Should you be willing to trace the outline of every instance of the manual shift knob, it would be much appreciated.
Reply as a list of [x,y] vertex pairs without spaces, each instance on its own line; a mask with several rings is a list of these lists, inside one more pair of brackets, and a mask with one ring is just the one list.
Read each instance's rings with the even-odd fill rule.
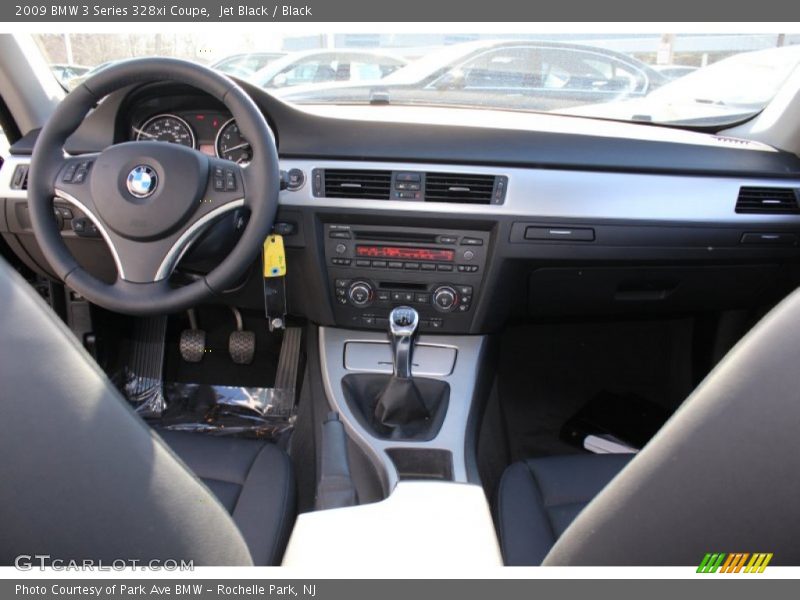
[[392,343],[394,376],[403,379],[408,379],[412,377],[411,370],[412,362],[413,339],[419,323],[419,315],[413,307],[401,306],[393,309],[389,316],[389,336]]

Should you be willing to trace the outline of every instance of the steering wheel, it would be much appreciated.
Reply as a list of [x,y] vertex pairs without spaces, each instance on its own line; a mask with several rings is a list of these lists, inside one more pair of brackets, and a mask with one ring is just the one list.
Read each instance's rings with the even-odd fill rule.
[[[64,283],[92,302],[114,311],[139,315],[158,314],[182,310],[229,288],[253,261],[271,231],[278,203],[279,183],[279,163],[274,138],[266,120],[251,98],[228,77],[192,62],[166,58],[146,58],[127,61],[108,67],[83,83],[65,97],[41,131],[34,148],[29,179],[28,204],[35,235],[47,260]],[[218,98],[232,114],[252,149],[252,160],[246,168],[181,145],[152,141],[129,142],[112,145],[99,153],[65,156],[63,145],[87,115],[106,95],[131,84],[171,80],[190,85]],[[217,217],[242,206],[251,211],[248,223],[233,250],[207,275],[182,287],[171,286],[167,280],[184,252]],[[66,201],[85,213],[108,244],[117,267],[117,279],[111,284],[99,280],[80,267],[66,246],[53,217],[53,198]]]

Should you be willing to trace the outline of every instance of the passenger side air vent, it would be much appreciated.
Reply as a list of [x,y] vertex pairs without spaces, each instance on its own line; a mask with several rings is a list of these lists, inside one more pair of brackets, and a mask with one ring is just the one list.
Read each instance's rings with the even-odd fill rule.
[[366,170],[325,169],[323,174],[324,180],[324,196],[330,198],[347,198],[368,199],[389,200],[392,178],[392,171]]
[[28,186],[28,177],[29,165],[26,164],[22,165],[18,165],[13,172],[10,184],[11,189],[16,190],[27,190]]
[[504,178],[488,175],[445,173],[427,173],[425,179],[425,202],[461,203],[470,204],[491,204],[497,190],[497,186],[501,185],[503,193],[505,187]]
[[735,209],[737,213],[780,214],[800,214],[797,190],[790,188],[752,187],[741,187]]

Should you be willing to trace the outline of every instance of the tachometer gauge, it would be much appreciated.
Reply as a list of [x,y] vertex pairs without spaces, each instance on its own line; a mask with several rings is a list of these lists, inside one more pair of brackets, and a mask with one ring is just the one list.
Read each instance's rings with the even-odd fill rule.
[[134,128],[137,141],[159,141],[179,144],[193,148],[195,147],[195,135],[190,125],[183,119],[175,115],[169,114],[163,114],[152,117],[145,122],[138,128]]
[[220,158],[232,161],[244,166],[248,164],[252,159],[252,149],[250,144],[241,134],[239,128],[234,119],[230,119],[219,130],[215,143],[217,156]]

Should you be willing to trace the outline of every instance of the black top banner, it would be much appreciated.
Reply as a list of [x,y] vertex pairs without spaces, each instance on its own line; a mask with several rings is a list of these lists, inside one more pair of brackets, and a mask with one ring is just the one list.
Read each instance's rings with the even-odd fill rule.
[[373,0],[308,0],[304,1],[198,0],[159,1],[139,0],[84,1],[78,0],[48,0],[37,2],[11,0],[0,4],[0,19],[5,22],[284,22],[517,22],[781,22],[791,22],[797,19],[796,4],[783,0],[765,0],[742,2],[682,0],[655,0],[648,2],[637,0],[563,0],[557,1],[492,0],[474,1],[454,0],[433,2],[429,0],[405,0],[393,2],[377,2]]

